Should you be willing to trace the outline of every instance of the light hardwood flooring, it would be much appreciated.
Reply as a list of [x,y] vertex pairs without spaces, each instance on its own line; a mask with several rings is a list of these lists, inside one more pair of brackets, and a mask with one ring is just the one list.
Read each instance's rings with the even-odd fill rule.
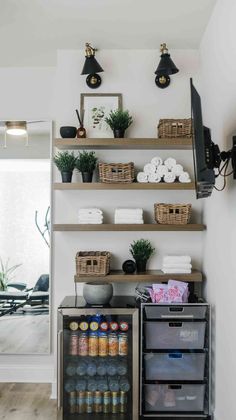
[[56,400],[50,400],[51,388],[51,384],[7,383],[0,383],[0,420],[56,420],[57,416]]

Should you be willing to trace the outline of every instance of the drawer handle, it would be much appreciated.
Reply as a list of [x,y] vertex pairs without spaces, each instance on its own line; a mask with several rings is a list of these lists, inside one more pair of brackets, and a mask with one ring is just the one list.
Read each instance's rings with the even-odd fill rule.
[[170,322],[169,325],[169,327],[176,327],[181,328],[182,326],[182,322]]
[[182,307],[169,307],[169,312],[183,312],[184,310],[184,308]]
[[183,358],[183,354],[181,353],[171,353],[167,356],[171,359],[182,359]]
[[182,389],[182,385],[168,385],[168,389],[178,390]]

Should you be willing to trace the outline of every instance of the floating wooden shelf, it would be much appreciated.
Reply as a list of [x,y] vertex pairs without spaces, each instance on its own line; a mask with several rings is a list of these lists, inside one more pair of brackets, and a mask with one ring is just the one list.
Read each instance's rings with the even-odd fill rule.
[[205,225],[201,224],[172,225],[152,224],[54,224],[53,228],[55,232],[56,231],[102,231],[100,232],[107,231],[113,232],[116,231],[201,231],[205,230]]
[[166,282],[170,279],[173,278],[180,281],[193,282],[202,282],[202,274],[199,270],[194,270],[189,274],[165,274],[160,270],[149,270],[145,273],[141,274],[124,274],[123,271],[118,270],[110,271],[110,274],[106,276],[79,276],[75,275],[74,279],[76,283],[77,282],[100,281],[101,279],[106,280],[112,282],[118,282],[122,283],[124,282],[129,283],[127,282],[142,283],[140,282],[146,283],[153,282],[157,283]]
[[89,183],[65,183],[59,182],[61,183],[54,183],[54,189],[57,190],[194,190],[196,185],[192,182],[190,183],[178,183],[180,182],[172,183],[136,183],[101,183],[97,182]]
[[192,148],[192,138],[160,138],[162,139],[154,138],[125,138],[121,139],[107,138],[98,138],[76,139],[64,139],[58,138],[54,140],[54,146],[60,149],[126,149],[135,150],[142,149],[153,150],[157,149],[162,150],[169,149],[184,150],[188,150]]

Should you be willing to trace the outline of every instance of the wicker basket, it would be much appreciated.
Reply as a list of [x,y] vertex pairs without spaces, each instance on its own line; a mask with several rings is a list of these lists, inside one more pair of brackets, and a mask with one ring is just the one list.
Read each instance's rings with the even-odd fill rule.
[[99,163],[99,173],[100,181],[104,183],[132,183],[134,180],[134,165],[133,161],[128,163]]
[[109,274],[110,268],[110,260],[111,254],[106,251],[86,251],[82,252],[78,252],[76,255],[76,272],[77,276],[98,276],[105,275]]
[[191,204],[173,204],[155,203],[154,206],[155,221],[160,224],[185,224],[189,223],[191,214]]
[[172,138],[185,137],[189,138],[192,137],[192,120],[190,119],[161,119],[159,120],[158,131],[158,137],[161,138]]

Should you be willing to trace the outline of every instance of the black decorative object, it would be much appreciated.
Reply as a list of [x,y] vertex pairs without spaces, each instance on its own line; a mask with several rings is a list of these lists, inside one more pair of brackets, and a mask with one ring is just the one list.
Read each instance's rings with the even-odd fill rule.
[[86,131],[84,127],[84,111],[81,111],[81,117],[78,110],[76,108],[76,112],[79,122],[80,125],[77,131],[77,138],[86,138]]
[[82,181],[85,183],[91,183],[93,178],[93,172],[83,172],[81,173],[82,177]]
[[60,129],[60,134],[62,138],[75,138],[77,133],[77,128],[72,126],[62,126]]
[[136,270],[136,265],[134,261],[132,260],[127,260],[123,263],[122,267],[122,271],[123,269],[124,273],[129,274],[133,274]]
[[65,183],[71,183],[72,177],[73,172],[71,171],[69,172],[61,172],[62,182]]
[[165,43],[162,43],[160,47],[161,55],[161,59],[159,64],[155,72],[156,76],[155,81],[156,84],[159,88],[163,89],[169,86],[170,82],[170,78],[169,75],[179,72],[179,71],[170,57],[170,54],[168,53],[168,49]]
[[104,71],[95,58],[95,55],[96,49],[92,47],[89,43],[85,43],[85,61],[83,69],[81,75],[88,75],[86,79],[86,82],[89,87],[93,89],[98,88],[101,84],[101,78],[97,73],[103,72]]

